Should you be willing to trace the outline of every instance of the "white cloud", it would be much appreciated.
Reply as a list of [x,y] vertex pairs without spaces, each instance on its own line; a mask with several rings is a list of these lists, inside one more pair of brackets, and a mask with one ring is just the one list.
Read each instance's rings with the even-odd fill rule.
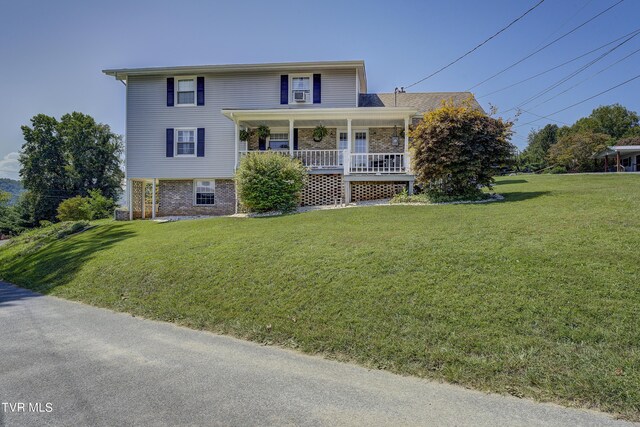
[[4,156],[4,157],[0,162],[0,178],[4,178],[19,179],[19,173],[20,165],[18,160],[19,154],[18,152],[12,152]]

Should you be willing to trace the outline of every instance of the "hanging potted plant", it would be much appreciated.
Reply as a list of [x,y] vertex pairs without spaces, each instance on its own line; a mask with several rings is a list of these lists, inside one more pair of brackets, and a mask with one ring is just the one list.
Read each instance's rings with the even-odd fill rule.
[[266,125],[263,124],[258,127],[256,131],[257,136],[262,139],[265,139],[270,136],[270,128]]
[[240,130],[239,135],[239,137],[240,141],[245,142],[246,142],[250,139],[253,132],[251,129],[247,128],[248,129],[244,129]]
[[327,136],[328,132],[328,131],[325,126],[321,125],[319,125],[314,128],[312,135],[313,135],[313,140],[316,142],[321,142],[323,138]]

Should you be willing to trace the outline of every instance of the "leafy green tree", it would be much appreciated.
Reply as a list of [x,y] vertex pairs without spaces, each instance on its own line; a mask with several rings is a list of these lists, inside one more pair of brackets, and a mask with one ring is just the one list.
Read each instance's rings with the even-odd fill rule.
[[56,119],[43,114],[38,114],[31,119],[32,127],[22,126],[22,131],[25,139],[19,159],[21,166],[20,174],[24,188],[30,192],[29,200],[23,207],[29,206],[33,209],[31,213],[36,223],[40,220],[54,220],[59,202],[70,196],[67,168],[68,164],[64,151],[63,143],[58,132],[58,123]]
[[607,134],[586,131],[571,133],[561,136],[556,144],[550,148],[548,158],[551,165],[564,167],[568,172],[588,172],[600,170],[600,162],[596,165],[592,156],[595,153],[603,150],[612,143],[611,137]]
[[62,116],[58,126],[60,136],[63,143],[70,189],[71,194],[88,195],[90,190],[99,190],[101,194],[108,198],[116,200],[121,192],[121,186],[124,174],[120,167],[122,150],[122,138],[110,130],[109,126],[97,123],[91,116],[77,112]]
[[15,235],[20,233],[23,229],[18,217],[15,207],[10,205],[12,193],[0,191],[0,234],[7,235]]
[[548,124],[541,129],[537,130],[531,130],[528,136],[528,145],[522,153],[521,156],[521,160],[524,166],[528,166],[534,169],[540,169],[547,166],[547,155],[550,147],[557,143],[558,137],[558,126],[554,124]]
[[593,110],[591,114],[587,117],[579,119],[570,129],[573,132],[583,133],[588,132],[598,134],[604,134],[608,135],[615,140],[628,136],[639,136],[640,132],[639,117],[637,113],[628,109],[620,104],[612,104],[614,105],[601,106]]
[[490,117],[467,104],[458,105],[448,102],[441,107],[425,114],[422,121],[411,130],[412,146],[412,166],[418,182],[424,185],[431,198],[440,200],[466,198],[476,198],[481,196],[480,186],[491,186],[494,182],[493,177],[497,172],[496,166],[508,162],[512,159],[515,148],[510,142],[512,122]]
[[105,197],[116,200],[121,191],[121,185],[124,175],[120,168],[122,149],[121,137],[113,133],[107,125],[96,123],[92,117],[81,113],[74,112],[63,116],[60,121],[43,114],[36,115],[31,120],[32,127],[22,126],[25,142],[19,159],[22,166],[20,173],[24,188],[29,192],[22,201],[20,209],[24,220],[31,224],[37,224],[42,220],[55,221],[57,213],[57,208],[61,201],[76,195],[86,196],[92,190],[99,190]]
[[236,173],[236,182],[238,190],[238,196],[242,204],[251,211],[256,212],[281,211],[286,212],[294,210],[300,198],[300,194],[305,184],[306,170],[300,161],[278,153],[268,152],[257,154],[249,154],[242,159]]

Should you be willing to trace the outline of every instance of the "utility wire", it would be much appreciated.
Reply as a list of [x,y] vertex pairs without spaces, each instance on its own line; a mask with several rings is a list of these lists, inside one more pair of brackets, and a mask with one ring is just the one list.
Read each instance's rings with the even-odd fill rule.
[[590,4],[591,4],[593,0],[588,0],[573,14],[568,18],[559,26],[551,33],[538,44],[534,49],[538,48],[544,44],[554,36],[561,30],[578,15]]
[[611,6],[595,15],[574,28],[541,47],[536,50],[530,54],[524,57],[512,64],[482,81],[470,87],[467,91],[470,91],[475,88],[489,81],[526,60],[571,34],[610,10],[623,2],[625,0],[620,0]]
[[560,124],[567,126],[569,126],[569,124],[565,122],[553,119],[549,117],[537,114],[527,110],[521,109],[520,110],[520,111],[540,118],[541,119],[547,119]]
[[624,61],[630,57],[640,52],[640,48],[639,48],[604,68],[586,78],[551,97],[539,103],[531,108],[534,109],[561,95],[578,86],[596,76],[611,68],[619,63]]
[[[573,104],[549,114],[547,116],[543,116],[544,118],[548,118],[548,116],[552,116],[559,113],[567,110],[588,101],[622,86],[631,82],[639,78],[640,78],[640,74],[639,74],[625,81],[607,89]],[[542,119],[537,119],[514,127],[520,127],[534,123]]]
[[456,59],[427,76],[411,84],[404,87],[406,89],[414,86],[438,74],[461,60],[478,49],[485,44],[506,30],[542,4],[546,0],[540,0],[540,1],[514,20],[494,34],[479,44]]
[[528,98],[524,102],[519,103],[517,107],[513,107],[509,109],[504,111],[505,112],[511,111],[523,106],[553,90],[577,75],[604,58],[611,53],[635,37],[640,34],[640,30],[634,34],[612,48],[602,54],[593,60],[582,66],[568,75],[559,80],[536,94]]
[[513,87],[531,80],[535,78],[562,67],[563,66],[589,55],[608,46],[629,36],[635,33],[640,32],[640,29],[638,29],[609,42],[567,61],[534,75],[504,87],[485,94],[480,96],[477,96],[476,99],[480,99],[499,92],[509,89]]

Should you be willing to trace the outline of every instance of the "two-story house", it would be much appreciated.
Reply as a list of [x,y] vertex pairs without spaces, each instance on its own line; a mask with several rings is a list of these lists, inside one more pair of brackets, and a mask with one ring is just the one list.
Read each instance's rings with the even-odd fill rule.
[[[458,102],[472,95],[463,92],[441,93],[368,93],[364,61],[311,62],[171,67],[104,70],[106,74],[126,84],[126,162],[127,196],[130,218],[176,215],[210,215],[234,213],[238,206],[233,176],[242,156],[275,150],[300,160],[308,169],[308,181],[301,198],[301,205],[321,205],[390,197],[404,188],[412,189],[414,177],[410,172],[408,127],[426,111],[438,107],[445,98]],[[270,129],[270,136],[260,139],[255,131],[247,141],[240,140],[241,130],[257,128],[264,125]],[[313,130],[321,124],[329,133],[320,140],[313,137]]]

